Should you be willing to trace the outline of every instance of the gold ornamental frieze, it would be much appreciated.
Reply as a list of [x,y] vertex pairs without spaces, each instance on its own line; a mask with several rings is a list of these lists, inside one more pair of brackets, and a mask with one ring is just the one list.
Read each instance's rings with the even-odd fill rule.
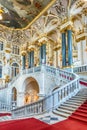
[[76,8],[82,7],[84,3],[84,0],[79,0],[76,4]]
[[79,42],[82,40],[85,40],[87,36],[87,31],[86,33],[83,29],[79,31],[76,36],[76,41]]

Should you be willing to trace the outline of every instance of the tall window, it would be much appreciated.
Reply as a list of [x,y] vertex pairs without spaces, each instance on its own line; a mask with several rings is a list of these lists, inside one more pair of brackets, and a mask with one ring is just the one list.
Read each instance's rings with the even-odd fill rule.
[[19,46],[15,45],[13,45],[12,52],[14,54],[20,55],[19,54]]
[[0,51],[4,50],[3,49],[3,43],[4,42],[0,41]]
[[2,78],[2,62],[0,60],[0,78]]
[[13,63],[12,66],[12,77],[15,77],[19,72],[19,65],[17,63]]

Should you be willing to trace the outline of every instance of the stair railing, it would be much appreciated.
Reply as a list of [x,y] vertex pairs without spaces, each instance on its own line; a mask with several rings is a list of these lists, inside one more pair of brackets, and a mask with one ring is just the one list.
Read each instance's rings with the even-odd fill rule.
[[74,73],[87,72],[87,65],[83,65],[75,67],[74,66],[73,71]]
[[[52,74],[53,75],[56,76],[56,69],[54,67],[51,66],[45,66],[45,65],[42,65],[37,67],[33,67],[28,69],[23,70],[19,74],[16,75],[17,76],[12,79],[12,81],[9,82],[9,83],[2,86],[1,88],[4,88],[7,87],[11,85],[22,75],[24,75],[24,74],[31,74],[31,73],[36,73],[36,72],[45,71]],[[63,71],[62,69],[60,73],[60,76],[63,80],[67,80],[67,81],[72,80],[73,77],[72,77],[72,73],[67,73],[67,71]],[[44,66],[45,66],[45,70],[44,70]],[[71,77],[69,75],[71,75]],[[59,69],[58,69],[59,70]],[[71,77],[72,77],[72,78]],[[70,78],[70,79],[69,78]]]
[[44,112],[55,109],[57,107],[62,103],[74,95],[78,92],[80,88],[79,83],[79,79],[77,75],[63,70],[57,69],[53,67],[45,66],[43,65],[41,69],[44,73],[44,71],[50,74],[50,73],[56,76],[60,76],[57,78],[61,78],[60,77],[68,80],[69,81],[67,84],[53,92],[49,95],[47,96],[43,99],[33,103],[17,108],[12,110],[13,115],[14,117],[17,116],[28,116],[38,114],[44,113]]
[[0,100],[0,111],[11,111],[11,106],[1,102]]

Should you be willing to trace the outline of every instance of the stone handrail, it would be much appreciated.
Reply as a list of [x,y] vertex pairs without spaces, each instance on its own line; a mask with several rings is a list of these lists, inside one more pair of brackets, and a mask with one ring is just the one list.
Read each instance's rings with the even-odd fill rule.
[[86,72],[87,72],[87,65],[81,65],[83,66],[78,66],[73,68],[73,72],[75,73]]
[[[20,75],[23,75],[23,74],[30,74],[30,73],[40,72],[41,71],[45,70],[43,68],[44,66],[47,67],[45,69],[47,72],[51,73],[52,75],[55,75],[56,74],[56,69],[55,68],[51,66],[49,67],[49,66],[42,65],[37,67],[32,67],[33,68],[26,69],[21,71],[19,74],[16,75],[17,76],[12,79],[12,81],[9,82],[8,84],[4,85],[1,87],[2,89],[9,86],[12,84],[18,79],[18,77],[20,77]],[[69,81],[69,80],[72,80],[72,78],[69,79],[69,77],[64,74],[64,72],[67,73],[67,74],[72,76],[72,73],[70,73],[69,72],[67,73],[67,71],[66,72],[62,70],[61,70],[60,75],[63,80],[65,79],[65,80],[68,80]],[[59,70],[59,69],[58,69]],[[63,73],[63,74],[62,74]],[[64,75],[63,74],[64,74]],[[65,75],[65,76],[64,76]]]
[[[34,103],[29,104],[18,108],[12,110],[13,115],[14,117],[17,116],[28,116],[38,114],[43,113],[47,111],[51,110],[57,107],[62,103],[74,95],[78,92],[80,88],[79,83],[79,79],[77,75],[63,70],[57,69],[53,67],[45,66],[43,65],[41,68],[42,71],[43,69],[43,73],[45,71],[52,74],[56,76],[60,76],[60,77],[69,81],[71,81],[67,83],[67,84],[53,92],[49,95],[45,97],[45,98]],[[25,70],[24,74],[26,72]]]
[[17,73],[16,77],[14,77],[10,83],[9,82],[8,86],[14,83],[18,78],[19,76],[20,78],[20,75],[32,73],[36,72],[41,71],[41,67],[39,66],[37,67],[35,67],[23,70],[18,74]]
[[1,102],[0,100],[0,111],[11,111],[11,106]]

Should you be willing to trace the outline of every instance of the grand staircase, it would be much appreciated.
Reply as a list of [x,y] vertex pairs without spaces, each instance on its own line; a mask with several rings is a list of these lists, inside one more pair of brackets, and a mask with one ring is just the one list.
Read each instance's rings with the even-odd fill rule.
[[[29,117],[25,117],[12,119],[12,117],[10,113],[6,113],[0,114],[0,130],[9,130],[11,128],[14,130],[16,130],[18,127],[19,129],[21,124],[21,129],[23,124],[23,129],[26,124],[25,130],[32,129],[34,130],[36,126],[37,123],[38,128],[36,129],[39,130],[48,130],[46,129],[57,130],[59,127],[61,130],[65,129],[66,130],[70,130],[70,127],[72,127],[71,130],[73,130],[73,127],[75,127],[75,129],[74,130],[84,130],[82,129],[86,130],[87,118],[87,88],[85,87],[83,87],[77,94],[62,104],[55,110],[54,109],[53,113],[45,113],[41,115],[34,116],[34,118],[30,117],[29,119]],[[60,122],[59,117],[64,117],[63,121],[61,121]],[[39,125],[41,125],[44,127],[39,127]],[[36,123],[36,124],[33,125],[33,123]],[[27,122],[31,121],[30,122],[30,123]]]
[[[46,100],[42,100],[37,103],[39,104],[33,104],[29,106],[20,108],[15,110],[13,114],[17,114],[21,115],[22,112],[23,116],[18,118],[18,117],[15,116],[13,119],[13,116],[7,114],[7,115],[0,116],[0,126],[1,126],[2,122],[3,121],[4,125],[6,122],[4,121],[9,120],[9,124],[10,124],[14,127],[14,123],[18,124],[16,125],[14,130],[16,130],[19,125],[18,123],[21,123],[21,120],[22,118],[25,123],[28,120],[32,120],[32,118],[31,117],[37,118],[37,120],[40,120],[48,124],[53,124],[54,122],[54,125],[50,126],[51,130],[56,130],[56,127],[61,129],[62,130],[67,128],[67,130],[70,130],[70,123],[69,122],[74,125],[74,123],[76,128],[74,130],[86,130],[86,128],[84,124],[87,124],[87,87],[82,87],[82,85],[80,89],[78,86],[78,79],[73,81],[72,78],[74,76],[70,74],[72,73],[68,73],[66,72],[60,71],[59,75],[63,78],[68,81],[71,81],[71,83],[69,83],[61,88],[58,88],[58,92],[56,89],[52,94],[53,98],[50,96],[45,98],[47,99]],[[49,103],[56,106],[59,101],[59,105],[58,106],[51,109],[51,113],[47,111],[43,111],[44,108],[45,110],[45,106],[47,110],[48,103]],[[29,112],[33,112],[33,114],[30,118],[30,116],[28,116],[24,115],[25,111],[23,110],[27,110]],[[59,117],[63,117],[64,121],[60,122]],[[10,130],[3,127],[6,129],[1,129],[1,127],[0,128],[0,130]],[[48,102],[53,100],[52,99],[54,99],[54,105],[52,102]],[[29,124],[26,125],[29,125],[27,126],[28,130],[30,128]],[[79,129],[79,123],[81,128]],[[48,70],[50,68],[47,68],[47,72]],[[10,128],[10,127],[8,124],[8,128]],[[42,109],[40,107],[42,106],[43,109]],[[40,112],[44,112],[45,113],[40,113]],[[49,127],[47,124],[47,128]],[[47,105],[44,105],[45,103]],[[50,109],[52,107],[51,105]],[[40,111],[39,111],[40,109],[42,110]],[[47,129],[42,129],[45,130]],[[42,104],[43,102],[44,104]],[[35,116],[34,114],[35,112]],[[39,116],[38,114],[39,112]],[[77,123],[77,127],[76,125]],[[26,128],[25,130],[27,130]],[[57,73],[57,70],[56,71]],[[78,90],[80,91],[77,91]],[[36,111],[33,111],[34,110]],[[46,120],[47,119],[49,120]],[[58,124],[55,124],[56,123]],[[71,129],[72,130],[74,129]]]
[[87,123],[87,99],[77,110],[73,113],[72,114],[69,118],[74,119],[72,120],[76,120]]
[[76,95],[72,97],[62,104],[57,108],[54,110],[53,109],[53,113],[63,117],[67,118],[76,110],[87,100],[87,88],[85,87],[81,89]]

